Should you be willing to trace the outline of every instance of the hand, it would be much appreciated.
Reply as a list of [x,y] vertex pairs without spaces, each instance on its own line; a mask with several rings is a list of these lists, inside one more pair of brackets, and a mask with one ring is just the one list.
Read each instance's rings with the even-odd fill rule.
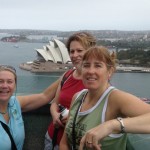
[[62,118],[61,121],[64,125],[66,124],[68,116],[66,116]]
[[88,132],[85,136],[83,136],[80,142],[79,150],[83,150],[84,148],[84,147],[94,150],[101,150],[101,144],[99,144],[97,139],[94,140],[94,137],[93,139],[87,138],[87,136]]
[[53,120],[53,123],[55,127],[61,127],[59,126],[63,127],[64,127],[64,126],[60,119],[60,113],[56,112],[58,113],[54,113],[56,114],[52,116]]
[[101,150],[101,145],[99,143],[102,139],[112,133],[113,129],[112,131],[112,126],[113,120],[109,120],[111,121],[104,122],[104,123],[97,126],[97,127],[90,129],[92,130],[87,131],[85,135],[82,138],[80,142],[80,145],[79,150],[84,150],[82,149],[86,146],[87,148],[91,148],[95,150]]

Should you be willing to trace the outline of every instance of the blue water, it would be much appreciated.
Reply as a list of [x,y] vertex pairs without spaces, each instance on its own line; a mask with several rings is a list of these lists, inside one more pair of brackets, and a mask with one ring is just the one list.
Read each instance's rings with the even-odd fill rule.
[[150,98],[150,73],[117,73],[113,76],[112,80],[112,84],[116,87],[123,90],[133,94],[140,97],[145,97]]
[[[21,42],[17,43],[0,42],[0,64],[6,64],[14,66],[16,68],[18,77],[17,92],[18,94],[35,93],[40,92],[46,88],[48,86],[60,76],[60,74],[38,74],[32,73],[28,71],[22,70],[19,68],[19,64],[23,62],[31,61],[36,59],[36,53],[35,48],[41,48],[46,44],[42,43],[25,43]],[[150,73],[115,73],[111,81],[114,86],[122,90],[124,90],[133,94],[140,97],[145,97],[150,98]],[[14,45],[18,44],[18,48],[15,48]]]

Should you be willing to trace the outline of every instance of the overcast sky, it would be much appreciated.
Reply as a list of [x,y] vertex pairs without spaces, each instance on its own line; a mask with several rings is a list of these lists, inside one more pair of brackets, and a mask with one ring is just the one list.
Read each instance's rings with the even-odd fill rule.
[[89,30],[150,30],[150,0],[0,0],[0,29],[40,29],[66,31]]

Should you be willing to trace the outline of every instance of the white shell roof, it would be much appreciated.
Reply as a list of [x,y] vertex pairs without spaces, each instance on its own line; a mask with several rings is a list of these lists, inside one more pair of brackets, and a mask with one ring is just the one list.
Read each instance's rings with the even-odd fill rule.
[[49,61],[49,60],[54,62],[53,56],[48,53],[47,50],[43,49],[36,49],[37,52],[41,54],[40,55],[46,60],[44,61]]
[[53,57],[54,58],[54,62],[57,63],[58,62],[62,62],[62,57],[61,59],[60,54],[59,50],[58,50],[55,48],[49,45],[47,45],[47,47],[49,50],[49,51]]
[[66,62],[70,61],[70,59],[67,48],[65,47],[67,46],[63,45],[65,44],[60,41],[56,39],[53,40],[57,43],[57,44],[61,54],[62,60],[64,63],[68,63]]
[[36,49],[37,52],[43,57],[45,61],[52,61],[56,63],[59,62],[66,63],[71,61],[69,55],[68,51],[65,45],[60,41],[56,39],[54,39],[54,42],[50,41],[49,40],[49,45],[43,46],[43,49]]

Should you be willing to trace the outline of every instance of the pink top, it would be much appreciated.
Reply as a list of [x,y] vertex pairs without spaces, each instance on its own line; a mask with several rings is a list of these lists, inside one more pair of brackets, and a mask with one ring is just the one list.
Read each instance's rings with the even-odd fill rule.
[[[69,109],[70,107],[71,101],[74,94],[82,90],[83,88],[84,90],[84,84],[83,86],[82,80],[76,79],[72,76],[74,75],[70,75],[63,85],[61,90],[60,93],[59,99],[59,103]],[[51,122],[48,128],[48,132],[50,137],[51,137],[51,139],[53,138],[54,126],[52,122]],[[63,134],[64,130],[64,128],[60,128],[57,136],[57,144],[59,144]]]

